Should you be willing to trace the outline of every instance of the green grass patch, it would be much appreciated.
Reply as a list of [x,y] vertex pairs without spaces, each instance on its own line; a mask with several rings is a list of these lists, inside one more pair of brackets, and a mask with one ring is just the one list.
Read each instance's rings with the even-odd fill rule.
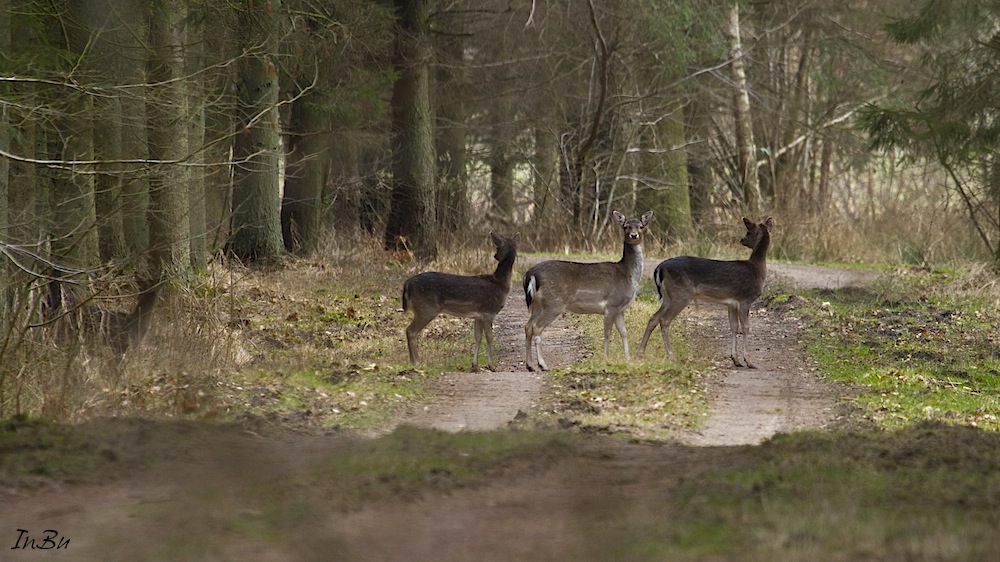
[[733,451],[726,463],[713,463],[699,475],[685,477],[674,489],[653,491],[646,502],[662,504],[655,518],[627,510],[619,525],[621,536],[607,539],[593,555],[596,560],[731,560],[991,560],[1000,549],[1000,540],[993,531],[1000,522],[1000,435],[972,428],[925,422],[898,432],[854,433],[801,433],[780,436],[760,446]]
[[359,443],[344,453],[333,456],[315,467],[310,478],[339,483],[336,495],[328,500],[347,509],[368,502],[417,497],[429,491],[439,492],[479,484],[520,464],[527,470],[535,470],[547,465],[569,451],[573,436],[568,434],[525,431],[447,433],[434,430],[403,426],[384,437]]
[[1000,430],[1000,355],[998,351],[1000,319],[996,296],[968,277],[952,272],[917,270],[907,270],[887,274],[873,288],[836,291],[807,292],[790,299],[771,301],[781,307],[790,307],[811,320],[807,348],[822,371],[839,381],[850,383],[858,389],[856,401],[869,419],[882,427],[897,428],[920,421],[933,420]]
[[[592,351],[589,358],[572,366],[551,371],[547,376],[547,388],[542,415],[542,421],[553,421],[562,427],[575,426],[586,432],[621,434],[642,439],[661,439],[671,436],[679,430],[699,425],[708,415],[708,399],[704,392],[706,373],[710,371],[710,365],[685,361],[669,361],[664,353],[658,328],[650,338],[649,348],[643,357],[637,357],[636,352],[648,319],[659,306],[651,280],[644,279],[640,295],[626,313],[626,325],[632,357],[627,362],[618,332],[612,328],[607,361],[603,354],[603,318],[598,315],[571,316]],[[671,326],[671,340],[679,358],[687,355],[688,341],[681,321]]]

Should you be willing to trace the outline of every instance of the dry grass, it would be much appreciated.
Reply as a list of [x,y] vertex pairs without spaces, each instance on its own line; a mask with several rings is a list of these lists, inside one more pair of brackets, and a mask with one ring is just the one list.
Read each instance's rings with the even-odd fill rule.
[[[44,328],[15,332],[0,351],[0,416],[28,413],[68,422],[101,416],[156,415],[199,417],[231,417],[249,410],[253,415],[282,416],[308,411],[311,424],[363,423],[373,411],[374,421],[419,394],[419,380],[435,372],[413,371],[407,361],[403,331],[409,318],[398,309],[401,284],[409,276],[427,269],[467,274],[490,272],[495,266],[487,228],[477,235],[446,238],[452,246],[439,248],[439,260],[429,264],[401,262],[383,252],[376,236],[328,241],[312,259],[289,259],[281,266],[262,270],[215,262],[205,273],[173,286],[156,315],[154,327],[141,346],[119,364],[102,344],[84,340],[56,343]],[[877,221],[775,216],[777,225],[769,258],[776,261],[833,262],[897,264],[960,264],[965,271],[979,269],[981,274],[962,276],[982,294],[995,293],[995,276],[979,264],[989,262],[980,242],[962,218],[945,211],[915,215],[885,215]],[[670,239],[650,231],[645,250],[646,257],[655,259],[687,254],[724,259],[744,259],[750,251],[737,244],[744,230],[737,214],[706,222],[690,239]],[[465,369],[471,337],[468,321],[440,318],[421,334],[421,352],[434,370]],[[582,251],[583,244],[554,243],[549,232],[524,227],[520,253]],[[613,259],[619,255],[619,233],[610,227],[593,243]],[[628,321],[635,341],[643,328],[643,319]],[[640,301],[632,314],[642,316]],[[612,345],[612,361],[621,350]],[[643,291],[652,294],[647,278]]]

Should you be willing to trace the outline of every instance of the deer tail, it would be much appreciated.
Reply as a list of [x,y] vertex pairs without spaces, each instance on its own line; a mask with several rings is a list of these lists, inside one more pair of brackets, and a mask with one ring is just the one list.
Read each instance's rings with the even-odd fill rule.
[[533,274],[529,274],[525,276],[523,284],[526,302],[526,306],[530,309],[534,296],[537,291],[537,277]]

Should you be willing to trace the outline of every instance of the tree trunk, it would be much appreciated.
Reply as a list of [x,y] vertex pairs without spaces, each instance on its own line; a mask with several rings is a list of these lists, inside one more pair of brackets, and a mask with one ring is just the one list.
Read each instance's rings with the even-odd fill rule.
[[[322,210],[325,217],[324,224],[330,226],[335,233],[350,236],[356,235],[361,230],[362,204],[364,183],[361,177],[361,147],[356,134],[347,132],[341,136],[336,146],[331,147],[330,163],[328,173],[329,178],[324,180],[324,192],[322,202]],[[336,217],[335,222],[328,219],[332,217]]]
[[242,260],[253,262],[269,262],[281,254],[283,247],[280,216],[279,183],[279,165],[280,133],[277,106],[279,89],[278,72],[274,58],[278,50],[278,20],[279,0],[265,0],[245,3],[240,14],[240,37],[247,52],[239,61],[239,78],[237,128],[233,149],[234,161],[233,211],[228,249],[233,255]]
[[[8,331],[11,327],[11,316],[10,311],[11,305],[12,269],[8,267],[9,258],[4,254],[0,252],[0,342],[8,341]],[[8,227],[9,223],[9,203],[10,167],[8,158],[0,156],[0,241],[8,242],[13,241]],[[8,2],[0,2],[0,51],[9,53],[11,45],[11,17]],[[0,114],[0,149],[6,152],[11,152],[10,125],[6,111]],[[0,373],[0,412],[4,411],[2,393],[5,389],[3,382],[4,373]],[[0,87],[0,93],[6,95],[9,91],[9,87]],[[0,350],[0,360],[4,354]]]
[[[514,210],[513,173],[513,163],[510,153],[511,142],[504,130],[503,123],[498,123],[494,130],[494,137],[489,155],[491,208],[490,213],[498,222],[512,224]],[[500,115],[510,115],[506,111]]]
[[[322,107],[319,93],[314,90],[299,97],[291,107],[288,162],[284,191],[281,207],[281,218],[284,246],[287,250],[300,254],[309,254],[315,250],[321,235],[322,217],[322,193],[329,174],[331,142],[329,113]],[[344,215],[340,220],[349,220]]]
[[640,160],[642,183],[637,194],[636,212],[644,212],[651,209],[654,213],[654,221],[658,221],[666,227],[662,231],[670,236],[683,237],[689,235],[692,229],[691,203],[688,182],[687,159],[683,147],[685,143],[684,115],[683,108],[678,106],[670,114],[662,116],[650,132],[648,143],[651,149],[645,152]]
[[206,99],[207,81],[201,74],[205,66],[204,27],[200,20],[193,18],[188,21],[185,29],[187,36],[184,60],[188,79],[188,112],[190,116],[187,131],[188,150],[190,165],[186,173],[188,185],[188,210],[190,233],[189,249],[191,266],[198,271],[203,271],[207,268],[208,260],[207,238],[209,229],[206,208],[206,165],[208,161],[206,157]]
[[148,137],[149,155],[154,164],[150,175],[148,219],[150,234],[150,279],[160,279],[171,274],[185,275],[190,269],[190,230],[188,210],[189,200],[184,169],[176,163],[187,156],[187,94],[180,80],[184,70],[182,54],[183,40],[182,20],[184,13],[181,0],[170,0],[151,10],[149,32],[150,58],[147,63],[147,75],[153,85],[147,101]]
[[761,196],[756,164],[756,151],[748,89],[740,35],[739,5],[734,2],[729,9],[727,33],[730,44],[730,66],[733,82],[734,106],[734,119],[736,126],[737,166],[740,175],[739,180],[742,186],[742,203],[746,212],[755,215],[760,211]]
[[437,253],[434,190],[434,151],[429,96],[429,65],[430,51],[428,33],[429,0],[395,0],[399,20],[394,66],[399,76],[394,84],[391,102],[393,137],[393,176],[389,219],[386,225],[384,241],[385,248],[391,250],[410,250],[419,260],[432,260]]
[[[49,235],[52,262],[56,265],[52,276],[71,282],[64,284],[65,289],[82,298],[82,284],[100,261],[96,219],[93,165],[94,155],[94,113],[93,98],[74,90],[67,88],[50,94],[60,97],[50,100],[57,113],[44,134],[47,159],[60,161],[62,165],[49,168],[46,173],[50,188],[49,210],[52,214]],[[80,14],[76,13],[70,23],[51,21],[48,33],[54,45],[61,45],[70,53],[83,53],[89,43],[89,31],[81,27]]]
[[467,80],[462,70],[464,41],[461,17],[449,17],[445,24],[452,34],[443,36],[439,51],[442,62],[437,66],[435,88],[437,103],[435,109],[435,130],[434,135],[436,144],[438,191],[437,218],[443,232],[462,232],[468,225],[469,217],[468,180],[466,140],[466,112],[462,92]]
[[533,159],[533,192],[534,210],[533,221],[546,221],[548,208],[554,200],[558,186],[558,167],[560,159],[558,139],[550,129],[543,127],[534,128],[535,148]]

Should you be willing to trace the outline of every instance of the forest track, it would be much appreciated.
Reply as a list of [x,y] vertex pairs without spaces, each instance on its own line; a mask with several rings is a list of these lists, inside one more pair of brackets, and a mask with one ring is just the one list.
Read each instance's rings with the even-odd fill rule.
[[[707,304],[690,306],[678,319],[687,323],[696,352],[714,356],[718,375],[707,380],[711,412],[704,426],[677,436],[682,444],[701,446],[755,445],[781,432],[811,429],[822,429],[837,421],[839,389],[822,382],[822,377],[806,358],[798,319],[788,315],[774,314],[758,306],[751,314],[750,354],[758,369],[735,368],[727,356],[730,338],[725,308]],[[544,375],[524,370],[524,326],[528,316],[520,288],[515,281],[504,310],[496,317],[494,344],[498,357],[497,372],[445,373],[431,385],[432,399],[423,406],[413,408],[397,419],[395,425],[406,424],[451,431],[503,429],[522,412],[528,412],[540,401]],[[768,282],[799,289],[838,289],[868,285],[877,277],[877,272],[804,265],[769,264]],[[546,358],[555,366],[564,366],[583,359],[587,352],[579,332],[563,317],[545,331]],[[648,353],[656,353],[660,348],[654,333]],[[658,262],[646,261],[645,271],[652,271]]]

